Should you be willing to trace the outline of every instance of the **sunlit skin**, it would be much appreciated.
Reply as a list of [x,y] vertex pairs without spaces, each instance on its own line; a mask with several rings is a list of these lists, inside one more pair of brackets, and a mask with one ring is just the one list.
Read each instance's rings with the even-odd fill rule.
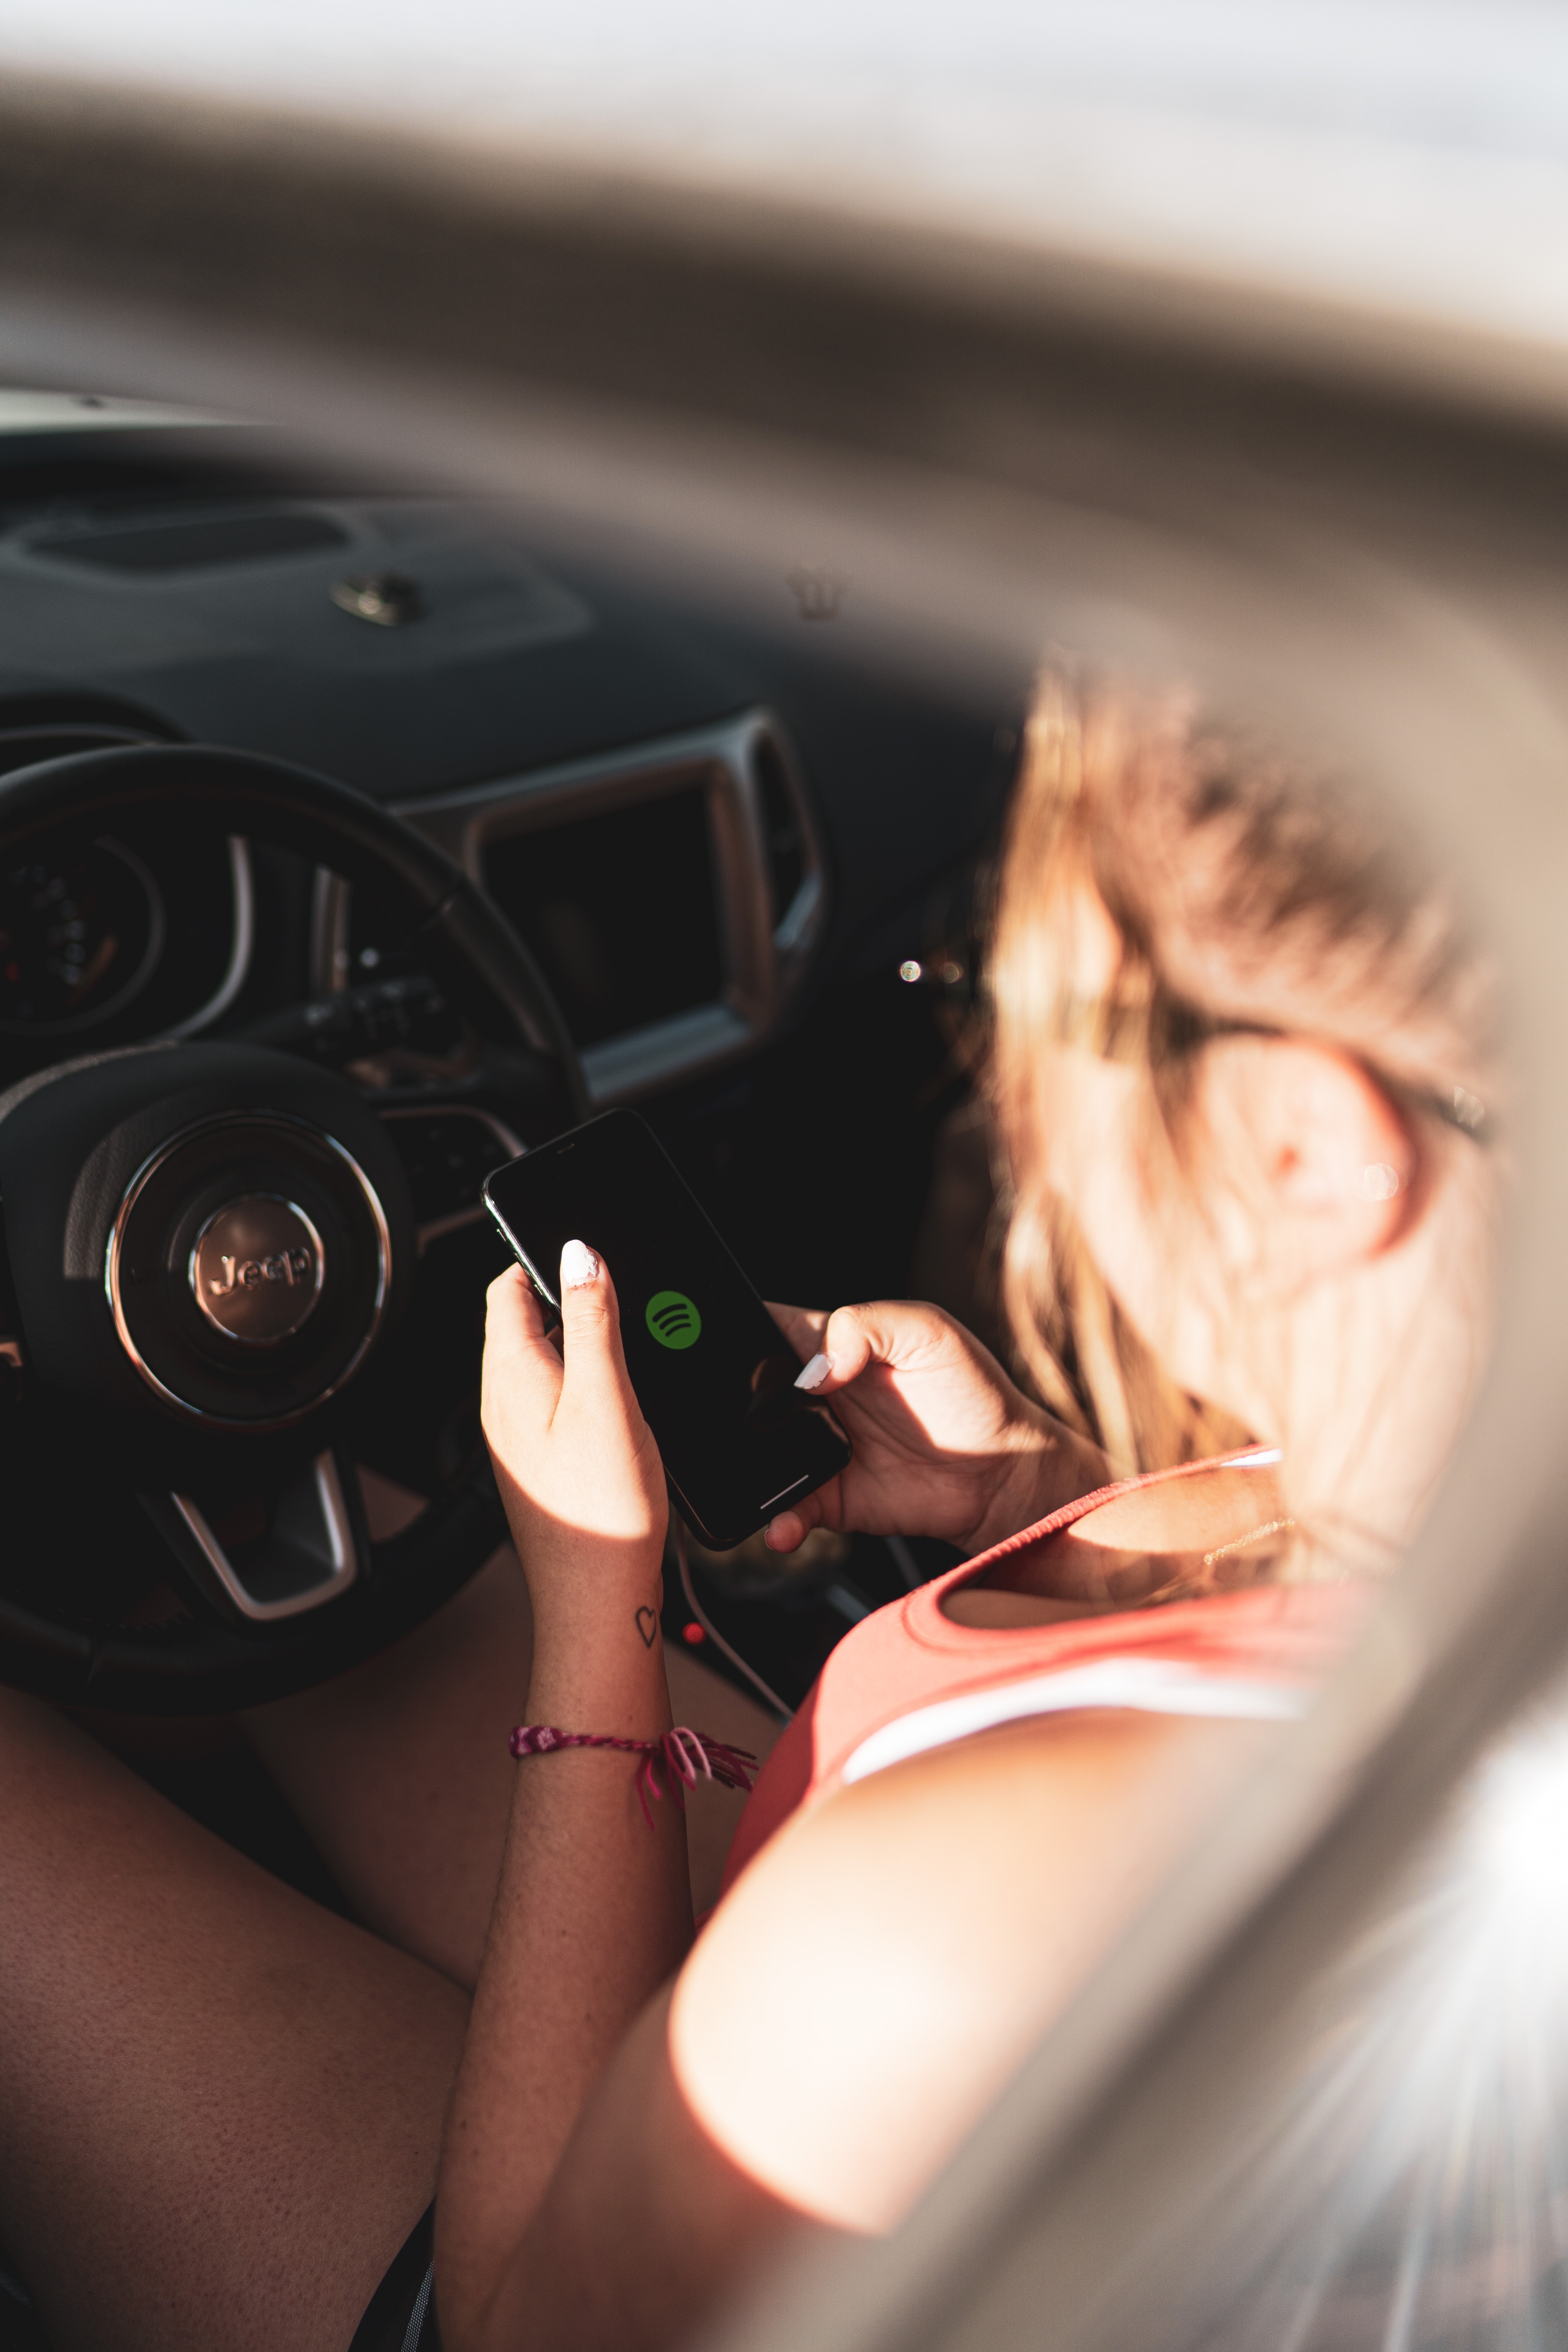
[[[646,1829],[625,1758],[578,1749],[512,1765],[505,1732],[520,1719],[651,1737],[671,1721],[657,1612],[665,1508],[662,1472],[622,1360],[612,1266],[563,1291],[559,1348],[519,1273],[490,1296],[483,1415],[527,1588],[502,1560],[399,1651],[247,1724],[374,1933],[321,1912],[211,1840],[47,1707],[0,1692],[0,1778],[26,1799],[0,1812],[0,2241],[24,2263],[61,2352],[101,2342],[162,2352],[342,2352],[379,2276],[437,2183],[437,2298],[447,2352],[655,2352],[684,2341],[787,2243],[895,2223],[1239,1775],[1258,1769],[1277,1733],[1257,1726],[1102,1711],[1007,1727],[898,1766],[806,1812],[762,1851],[692,1948],[683,1821],[668,1804]],[[1432,1490],[1484,1346],[1483,1158],[1467,1139],[1418,1136],[1363,1066],[1327,1039],[1220,1038],[1195,1055],[1183,1152],[1158,1128],[1146,1071],[1052,1047],[1039,1069],[1043,1149],[1114,1295],[1169,1368],[1284,1454],[1194,1526],[1192,1499],[1078,1532],[1025,1576],[963,1597],[973,1622],[1032,1622],[1143,1598],[1160,1559],[1293,1516],[1352,1565],[1383,1566]],[[973,1552],[1103,1480],[1102,1460],[1027,1402],[987,1352],[934,1308],[890,1303],[779,1315],[799,1353],[832,1357],[823,1387],[856,1441],[853,1467],[769,1534],[786,1551],[815,1524],[941,1535]],[[1093,993],[1104,913],[1085,898],[1071,911],[1079,988]],[[1366,1167],[1393,1168],[1394,1189],[1368,1195]]]
[[[495,2044],[469,2042],[440,2197],[449,2213],[489,2200],[489,2235],[437,2239],[442,2322],[453,2349],[673,2344],[780,2239],[803,2228],[884,2229],[904,2212],[1224,1789],[1268,1748],[1268,1729],[1110,1713],[1009,1727],[896,1767],[798,1817],[762,1852],[704,1934],[673,1989],[607,2068],[543,2200],[531,2215],[527,2184],[476,2179],[462,2137],[492,2111]],[[1435,1478],[1475,1364],[1482,1278],[1451,1285],[1451,1311],[1425,1316],[1420,1358],[1406,1361],[1408,1334],[1445,1243],[1477,1240],[1465,1148],[1427,1153],[1377,1082],[1330,1041],[1253,1036],[1215,1041],[1196,1057],[1184,1153],[1157,1130],[1146,1071],[1053,1048],[1039,1075],[1050,1168],[1114,1294],[1175,1374],[1288,1445],[1286,1458],[1219,1523],[1228,1538],[1295,1514],[1352,1538],[1348,1567],[1383,1565]],[[857,1460],[837,1482],[773,1524],[769,1541],[788,1550],[816,1524],[933,1531],[976,1549],[1095,1479],[1098,1465],[1022,1397],[991,1357],[930,1309],[885,1303],[824,1315],[778,1310],[798,1349],[832,1359],[823,1384],[856,1440]],[[1102,1531],[1097,1564],[1064,1545],[1055,1591],[993,1591],[1015,1623],[1056,1616],[1155,1553],[1192,1547],[1194,1504],[1154,1496],[1136,1526]],[[525,1906],[552,1916],[574,1950],[622,1920],[614,1895],[563,1864],[561,1878],[531,1877]],[[641,2117],[679,2107],[701,2132],[684,2143],[683,2185],[658,2191],[616,2150],[645,2147]],[[1114,944],[1098,904],[1082,898],[1072,911],[1085,993],[1100,983],[1096,949]],[[510,1276],[491,1295],[492,1348],[500,1364],[533,1308]],[[706,2250],[696,2268],[664,2251],[671,2229]],[[636,1409],[620,1443],[634,1453],[645,1443]],[[611,1653],[625,1638],[607,1614],[600,1637]]]
[[785,1828],[741,1882],[696,1948],[676,1989],[669,2026],[673,2070],[695,2113],[728,2156],[789,2206],[841,2228],[880,2231],[895,2223],[974,2124],[1040,2031],[1065,2003],[1165,1869],[1166,1859],[1245,1760],[1266,1754],[1271,1730],[1107,1712],[1000,1728],[874,1776]]

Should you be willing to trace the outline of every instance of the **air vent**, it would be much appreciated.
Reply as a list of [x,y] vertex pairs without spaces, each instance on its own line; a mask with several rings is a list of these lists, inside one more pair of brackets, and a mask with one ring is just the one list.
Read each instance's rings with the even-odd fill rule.
[[759,734],[752,748],[753,770],[762,805],[774,928],[784,920],[800,890],[806,872],[806,847],[797,806],[779,749],[771,735]]
[[255,564],[348,545],[346,531],[325,515],[298,511],[193,517],[98,531],[79,531],[28,541],[28,552],[47,561],[122,575],[164,575],[225,566]]

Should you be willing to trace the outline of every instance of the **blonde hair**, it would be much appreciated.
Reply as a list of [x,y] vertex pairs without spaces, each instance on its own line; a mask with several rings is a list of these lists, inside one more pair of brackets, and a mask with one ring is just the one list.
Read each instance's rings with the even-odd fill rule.
[[[1485,969],[1463,940],[1450,901],[1365,801],[1254,737],[1204,718],[1190,695],[1137,696],[1049,669],[1038,684],[1005,837],[991,942],[989,1092],[1010,1190],[1001,1296],[1019,1352],[1047,1405],[1104,1445],[1117,1472],[1154,1468],[1226,1449],[1249,1433],[1168,1379],[1111,1297],[1065,1209],[1043,1181],[1041,1050],[1071,1035],[1149,1068],[1152,1114],[1182,1160],[1192,1148],[1181,1118],[1193,1048],[1208,1027],[1228,1024],[1317,1036],[1357,1055],[1416,1122],[1447,1099],[1469,1104],[1488,1086]],[[1119,969],[1103,1002],[1087,1006],[1070,993],[1064,910],[1086,884],[1099,895],[1120,936]]]

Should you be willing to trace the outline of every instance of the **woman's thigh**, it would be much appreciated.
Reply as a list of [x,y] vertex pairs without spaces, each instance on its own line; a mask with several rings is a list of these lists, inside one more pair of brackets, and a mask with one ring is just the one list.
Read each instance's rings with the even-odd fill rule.
[[526,1587],[514,1552],[507,1546],[425,1624],[379,1656],[315,1688],[250,1712],[241,1719],[245,1734],[331,1870],[358,1919],[468,1990],[476,1980],[500,1872],[516,1769],[508,1747],[510,1730],[522,1719],[531,1664],[531,1620]]
[[377,2280],[432,2193],[443,2117],[466,2024],[466,2000],[441,1975],[293,1893],[172,1808],[85,1734],[42,1704],[0,1690],[0,2238],[30,2286],[58,2346],[166,2352],[343,2352]]
[[[510,1755],[509,1732],[524,1717],[531,1646],[531,1616],[521,1567],[508,1546],[422,1627],[377,1658],[310,1691],[253,1711],[242,1720],[245,1733],[335,1876],[356,1916],[469,1990],[476,1981],[500,1872],[517,1767]],[[763,1757],[778,1736],[777,1723],[688,1654],[666,1657],[674,1717]],[[713,1904],[742,1799],[706,1782],[691,1794],[687,1810],[694,1905],[700,1915]]]

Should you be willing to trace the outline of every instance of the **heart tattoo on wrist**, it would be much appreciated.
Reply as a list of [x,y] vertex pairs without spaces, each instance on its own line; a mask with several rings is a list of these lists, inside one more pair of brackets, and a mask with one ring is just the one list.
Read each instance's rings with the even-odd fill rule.
[[658,1629],[658,1612],[645,1603],[637,1610],[635,1622],[645,1647],[651,1650]]

